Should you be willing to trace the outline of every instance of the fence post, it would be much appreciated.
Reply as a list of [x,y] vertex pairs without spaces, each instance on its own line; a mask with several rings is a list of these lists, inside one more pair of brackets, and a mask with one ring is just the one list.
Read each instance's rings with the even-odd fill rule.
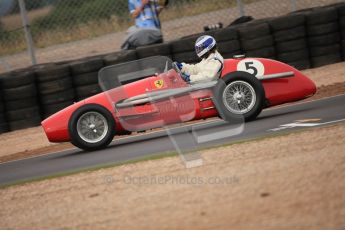
[[241,0],[237,0],[237,5],[239,12],[240,16],[244,16],[245,15],[244,8],[243,4]]
[[34,49],[32,37],[30,29],[29,21],[27,15],[27,13],[24,0],[18,0],[19,2],[20,12],[22,20],[23,27],[25,32],[26,41],[28,49],[28,52],[31,59],[31,61],[33,65],[37,64],[35,53],[35,49]]
[[297,9],[297,5],[296,0],[290,0],[291,6],[291,11],[296,11]]

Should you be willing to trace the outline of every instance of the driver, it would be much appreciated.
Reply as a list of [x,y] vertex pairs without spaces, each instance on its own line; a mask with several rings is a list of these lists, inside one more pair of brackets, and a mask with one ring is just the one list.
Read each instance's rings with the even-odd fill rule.
[[181,70],[183,80],[191,84],[204,82],[216,80],[220,77],[222,69],[224,64],[224,60],[219,51],[218,53],[215,39],[211,36],[207,35],[203,35],[196,40],[195,47],[196,53],[198,57],[202,59],[199,63],[195,64],[191,64],[181,63],[175,62],[176,66]]

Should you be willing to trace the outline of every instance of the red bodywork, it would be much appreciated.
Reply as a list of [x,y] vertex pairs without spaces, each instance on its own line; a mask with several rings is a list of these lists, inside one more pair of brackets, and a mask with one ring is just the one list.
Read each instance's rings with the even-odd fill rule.
[[[210,89],[195,91],[188,94],[173,98],[128,108],[119,109],[115,108],[115,104],[124,99],[149,92],[177,88],[186,87],[187,85],[174,70],[169,70],[168,72],[131,83],[115,89],[104,92],[74,104],[55,114],[43,121],[42,125],[50,142],[63,142],[70,141],[70,137],[68,128],[70,117],[77,109],[86,104],[97,104],[106,108],[112,113],[116,123],[116,133],[120,134],[126,131],[131,131],[146,130],[159,127],[170,124],[208,118],[217,116],[218,114],[211,99],[213,93]],[[258,60],[264,65],[264,75],[275,74],[285,72],[294,72],[294,77],[265,80],[261,81],[265,91],[265,95],[268,103],[268,107],[304,99],[312,95],[316,92],[316,87],[313,82],[299,71],[288,65],[274,60],[259,58],[244,59],[246,60]],[[238,71],[238,64],[242,59],[227,59],[224,63],[224,68],[222,72],[222,77],[231,72]],[[158,80],[162,80],[163,84],[159,88],[156,84]]]

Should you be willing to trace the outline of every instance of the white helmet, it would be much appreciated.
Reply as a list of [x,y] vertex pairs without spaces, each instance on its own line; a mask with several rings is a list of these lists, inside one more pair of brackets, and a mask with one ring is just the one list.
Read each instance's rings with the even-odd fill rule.
[[212,50],[212,48],[216,46],[216,42],[214,38],[212,36],[206,35],[204,35],[200,37],[196,40],[195,47],[196,53],[199,58],[200,58],[205,55],[205,54],[211,50]]

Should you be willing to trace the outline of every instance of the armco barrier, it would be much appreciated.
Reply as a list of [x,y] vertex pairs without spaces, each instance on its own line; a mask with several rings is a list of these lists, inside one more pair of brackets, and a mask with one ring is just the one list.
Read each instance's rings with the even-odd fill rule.
[[[0,75],[0,133],[39,125],[41,120],[76,101],[100,92],[97,74],[102,67],[156,55],[168,56],[177,61],[192,62],[198,61],[194,48],[195,40],[202,34],[195,34],[171,42],[142,47],[135,50],[122,51],[99,56],[70,61],[37,65],[29,68],[6,73]],[[340,3],[329,6],[307,9],[279,17],[256,20],[249,22],[205,33],[215,37],[217,41],[219,50],[226,59],[238,54],[245,54],[250,57],[262,57],[273,58],[289,64],[299,69],[305,69],[333,63],[345,60],[345,3]]]

